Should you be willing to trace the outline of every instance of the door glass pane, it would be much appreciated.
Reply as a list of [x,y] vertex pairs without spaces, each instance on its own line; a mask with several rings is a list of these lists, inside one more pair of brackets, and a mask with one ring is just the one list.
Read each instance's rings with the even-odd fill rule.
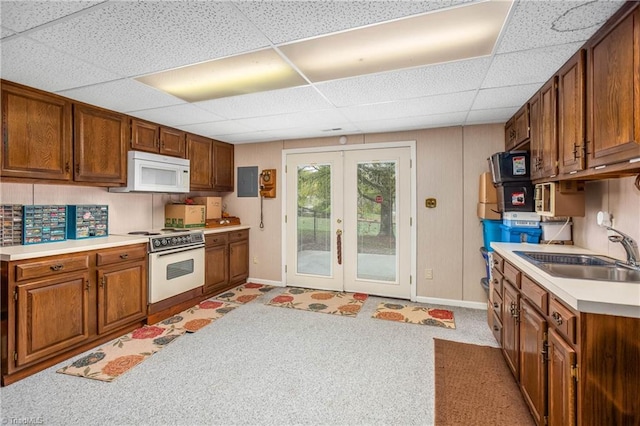
[[358,190],[357,208],[358,214],[357,247],[358,256],[357,261],[357,279],[388,281],[396,281],[396,197],[396,161],[372,162],[359,163],[357,172]]
[[298,186],[297,221],[297,273],[326,276],[331,276],[331,226],[330,222],[331,212],[331,166],[327,164],[319,165],[314,163],[313,165],[298,166],[297,182]]

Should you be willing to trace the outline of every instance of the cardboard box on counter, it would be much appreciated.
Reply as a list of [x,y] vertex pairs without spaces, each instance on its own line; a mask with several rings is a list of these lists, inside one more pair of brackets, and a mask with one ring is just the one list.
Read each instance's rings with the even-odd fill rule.
[[172,228],[190,228],[205,227],[206,220],[205,217],[205,206],[201,205],[166,204],[165,207],[165,227]]
[[204,205],[206,213],[206,219],[214,219],[222,217],[222,206],[221,197],[194,197],[193,200],[195,204],[200,205]]
[[480,175],[479,184],[479,195],[478,202],[481,203],[489,203],[489,204],[498,202],[498,198],[496,189],[493,185],[492,177],[490,172],[485,172]]
[[499,211],[498,212],[498,207],[497,203],[477,203],[477,216],[482,219],[499,220],[501,219],[501,215]]

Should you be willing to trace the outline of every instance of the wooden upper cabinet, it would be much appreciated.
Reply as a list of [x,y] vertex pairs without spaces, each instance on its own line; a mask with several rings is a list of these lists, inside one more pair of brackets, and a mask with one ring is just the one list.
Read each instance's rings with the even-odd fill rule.
[[530,135],[529,107],[528,102],[516,113],[514,117],[515,139],[515,145],[517,146],[525,142],[529,139]]
[[508,151],[514,148],[516,144],[516,138],[515,121],[514,117],[510,118],[505,125],[505,151]]
[[558,158],[560,175],[585,169],[585,97],[586,93],[585,80],[585,67],[586,63],[584,50],[579,50],[558,72],[558,141],[559,149]]
[[558,172],[557,162],[558,154],[557,125],[557,78],[555,76],[540,89],[540,115],[539,119],[541,144],[541,161],[539,165],[539,173],[541,178],[545,178],[555,176]]
[[126,140],[128,133],[128,121],[126,116],[118,113],[81,104],[74,104],[74,181],[91,182],[97,185],[104,184],[122,184],[126,182],[126,159],[127,145]]
[[135,150],[143,151],[184,158],[185,156],[185,132],[167,127],[163,127],[156,124],[136,119],[131,119],[131,148]]
[[234,145],[217,141],[214,141],[214,168],[213,172],[214,176],[214,189],[218,191],[234,191]]
[[592,167],[624,161],[640,156],[640,2],[627,2],[615,16],[600,30],[593,36],[587,45],[587,99],[588,105],[587,145],[588,165]]
[[540,122],[541,120],[541,99],[540,92],[538,92],[529,100],[530,114],[530,158],[531,180],[542,178],[543,147]]
[[72,176],[71,166],[72,156],[72,104],[64,98],[4,81],[2,81],[2,133],[1,176],[7,177],[45,179],[70,181]]
[[200,136],[192,134],[187,134],[186,139],[186,151],[187,157],[190,161],[190,190],[213,190],[213,140]]

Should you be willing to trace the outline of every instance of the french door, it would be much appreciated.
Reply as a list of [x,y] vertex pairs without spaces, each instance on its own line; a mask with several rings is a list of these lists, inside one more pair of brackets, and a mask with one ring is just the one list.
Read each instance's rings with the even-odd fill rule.
[[338,291],[349,291],[409,299],[411,295],[411,198],[410,147],[401,147],[286,154],[286,285]]

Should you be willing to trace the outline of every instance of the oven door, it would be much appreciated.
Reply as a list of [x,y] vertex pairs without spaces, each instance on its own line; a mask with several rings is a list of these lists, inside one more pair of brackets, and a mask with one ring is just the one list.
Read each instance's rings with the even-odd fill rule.
[[149,303],[155,303],[204,285],[204,273],[205,252],[204,245],[195,247],[179,248],[162,252],[149,254]]

